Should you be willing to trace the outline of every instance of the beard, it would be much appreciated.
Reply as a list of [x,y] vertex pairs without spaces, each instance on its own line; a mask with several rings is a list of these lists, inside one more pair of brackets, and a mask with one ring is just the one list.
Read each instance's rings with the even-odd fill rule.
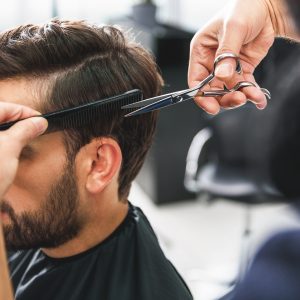
[[65,243],[78,235],[83,226],[83,220],[79,215],[78,211],[79,203],[76,180],[73,169],[69,163],[68,163],[62,176],[51,189],[46,199],[37,211],[33,212],[24,212],[19,215],[16,214],[11,206],[4,200],[0,206],[1,211],[9,215],[11,222],[9,225],[3,225],[4,236],[8,250],[21,250],[37,248],[55,248]]

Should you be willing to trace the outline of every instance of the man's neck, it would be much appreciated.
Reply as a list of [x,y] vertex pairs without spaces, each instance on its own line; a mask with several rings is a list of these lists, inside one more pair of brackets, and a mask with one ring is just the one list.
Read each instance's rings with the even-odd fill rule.
[[127,215],[128,211],[128,202],[123,202],[119,201],[112,205],[107,205],[101,211],[96,218],[92,218],[91,222],[86,225],[75,238],[56,248],[43,248],[42,251],[48,256],[55,258],[61,258],[73,256],[80,253],[84,252],[93,247],[99,244],[114,232],[116,228],[120,225]]

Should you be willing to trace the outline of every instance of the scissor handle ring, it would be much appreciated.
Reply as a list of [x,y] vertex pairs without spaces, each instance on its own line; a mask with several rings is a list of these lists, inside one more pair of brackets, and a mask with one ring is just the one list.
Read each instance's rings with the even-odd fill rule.
[[217,65],[219,62],[227,58],[232,58],[236,60],[236,71],[238,74],[242,74],[242,68],[239,57],[233,53],[227,52],[229,53],[224,53],[217,56],[214,62],[214,71],[212,72],[215,72]]

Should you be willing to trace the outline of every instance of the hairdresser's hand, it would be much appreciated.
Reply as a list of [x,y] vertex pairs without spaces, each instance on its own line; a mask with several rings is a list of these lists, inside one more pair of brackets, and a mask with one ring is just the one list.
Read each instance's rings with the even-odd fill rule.
[[[285,13],[285,9],[280,0],[235,0],[230,3],[222,12],[202,29],[196,33],[191,43],[191,48],[188,78],[189,86],[192,87],[205,78],[212,70],[215,57],[223,53],[230,52],[235,54],[240,57],[243,70],[243,75],[238,75],[235,71],[236,63],[234,59],[227,59],[220,62],[216,70],[215,74],[217,78],[210,85],[214,88],[223,88],[224,82],[228,88],[232,87],[239,81],[246,80],[255,83],[253,73],[256,67],[266,55],[274,40],[275,35],[285,35],[286,23],[282,17]],[[236,107],[244,104],[248,99],[254,103],[259,109],[263,109],[267,105],[267,101],[263,93],[257,87],[248,87],[240,91],[217,98],[205,98],[197,97],[196,102],[199,106],[209,113],[214,114],[219,113],[220,107],[229,108]]]
[[[0,132],[0,199],[13,181],[17,171],[19,160],[19,156],[23,147],[47,129],[47,121],[41,117],[37,117],[21,121],[17,123],[8,130]],[[38,112],[28,107],[10,103],[0,102],[0,123],[2,123],[33,116],[39,114]]]
[[[17,171],[19,160],[19,156],[23,147],[32,140],[46,130],[47,126],[47,121],[42,118],[29,118],[31,119],[24,120],[17,123],[9,129],[0,133],[0,200],[13,181]],[[11,283],[9,277],[3,233],[0,219],[0,300],[14,300]],[[27,107],[15,104],[0,102],[0,123],[6,122],[29,117],[39,114],[39,113]]]

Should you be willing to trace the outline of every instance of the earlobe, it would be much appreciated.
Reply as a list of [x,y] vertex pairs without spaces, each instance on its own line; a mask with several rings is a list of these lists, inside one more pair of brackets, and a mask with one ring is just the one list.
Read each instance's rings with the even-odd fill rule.
[[121,150],[118,144],[114,139],[110,138],[102,138],[100,139],[95,139],[88,145],[92,147],[93,158],[91,161],[90,171],[86,179],[86,188],[88,192],[94,194],[102,192],[114,179],[118,176],[121,165],[122,159],[122,155]]

